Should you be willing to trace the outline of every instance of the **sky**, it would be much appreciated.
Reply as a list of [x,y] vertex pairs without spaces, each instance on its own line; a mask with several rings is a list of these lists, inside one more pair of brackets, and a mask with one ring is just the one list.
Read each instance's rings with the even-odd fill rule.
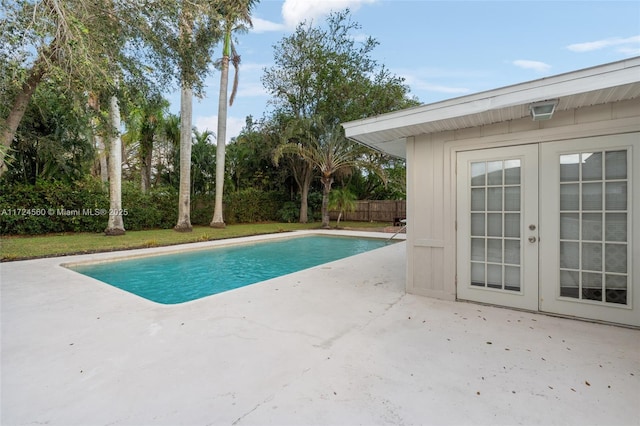
[[[227,141],[238,135],[249,115],[258,120],[270,111],[270,97],[260,81],[265,68],[273,66],[274,45],[292,33],[301,21],[323,26],[326,16],[332,10],[352,9],[352,19],[362,25],[360,31],[353,34],[356,41],[370,36],[380,42],[371,56],[396,75],[404,78],[411,94],[424,104],[431,103],[621,60],[640,55],[640,1],[455,1],[403,0],[261,0],[252,12],[253,30],[237,36],[236,48],[241,57],[238,94],[233,106],[228,109]],[[193,124],[200,131],[209,130],[216,133],[220,74],[216,70],[206,78],[204,99],[193,99]],[[168,95],[171,113],[179,113],[179,91]]]

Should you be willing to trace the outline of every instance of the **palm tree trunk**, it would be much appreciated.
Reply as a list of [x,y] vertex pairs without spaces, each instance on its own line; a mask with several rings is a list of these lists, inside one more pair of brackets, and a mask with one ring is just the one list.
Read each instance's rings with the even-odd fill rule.
[[323,176],[321,180],[323,185],[322,213],[322,228],[330,228],[330,218],[328,205],[329,203],[329,195],[333,181],[333,178],[330,176]]
[[193,91],[191,87],[186,87],[186,83],[183,83],[181,90],[181,109],[180,114],[181,118],[180,125],[180,172],[178,221],[174,229],[179,232],[192,232],[192,227],[190,220],[190,193],[191,185],[190,181],[191,157],[191,144],[192,103]]
[[103,139],[101,135],[94,135],[95,144],[97,149],[101,181],[104,183],[108,182],[108,168],[107,155]]
[[301,183],[301,202],[299,218],[299,223],[308,223],[308,199],[309,189],[311,184],[312,172],[313,172],[312,168],[305,164],[304,167],[305,168],[302,182]]
[[109,116],[113,134],[111,136],[109,166],[109,177],[110,207],[108,224],[104,234],[108,236],[123,235],[125,231],[123,222],[121,196],[122,155],[122,143],[120,135],[120,113],[117,96],[113,95],[110,99],[110,103]]
[[216,161],[215,197],[214,214],[210,226],[216,228],[225,228],[223,216],[223,197],[225,170],[226,136],[227,108],[228,73],[229,69],[229,56],[225,55],[222,59],[221,76],[218,111],[218,119]]
[[140,167],[141,177],[141,193],[147,193],[151,186],[151,172],[152,162],[153,140],[153,134],[147,127],[147,131],[142,134],[140,144],[140,149],[141,153],[140,157],[141,163]]

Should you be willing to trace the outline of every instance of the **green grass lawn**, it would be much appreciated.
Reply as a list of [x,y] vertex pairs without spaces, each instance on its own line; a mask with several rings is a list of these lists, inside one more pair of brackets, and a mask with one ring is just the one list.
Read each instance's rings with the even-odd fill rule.
[[[262,223],[258,224],[249,224],[229,225],[223,229],[215,229],[203,226],[194,227],[191,233],[179,233],[171,229],[136,231],[127,231],[125,235],[107,237],[102,233],[70,233],[28,237],[16,236],[0,238],[0,261],[22,260],[26,259],[88,253],[163,246],[255,235],[275,233],[306,229],[319,229],[320,223],[301,224],[297,223]],[[340,228],[357,228],[371,230],[381,230],[391,224],[385,223],[351,222],[340,222]]]

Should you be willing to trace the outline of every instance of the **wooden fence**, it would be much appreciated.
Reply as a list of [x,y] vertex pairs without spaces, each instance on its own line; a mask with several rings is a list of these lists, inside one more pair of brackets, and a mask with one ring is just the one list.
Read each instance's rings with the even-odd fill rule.
[[[367,201],[356,201],[356,209],[352,212],[345,212],[340,220],[355,221],[380,222],[397,222],[398,220],[406,218],[406,200],[400,200],[394,201],[392,200],[371,200]],[[338,211],[330,211],[330,218],[335,221],[339,213]]]

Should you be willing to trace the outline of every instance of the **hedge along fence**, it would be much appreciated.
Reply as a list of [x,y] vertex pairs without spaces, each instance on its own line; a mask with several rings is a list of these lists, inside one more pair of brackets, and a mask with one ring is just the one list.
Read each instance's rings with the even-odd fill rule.
[[[108,191],[99,180],[88,179],[71,185],[60,182],[41,181],[34,185],[18,184],[14,185],[0,184],[0,235],[32,235],[65,232],[103,232],[108,223],[109,196]],[[160,228],[169,229],[176,224],[178,212],[178,191],[171,187],[154,188],[144,195],[133,182],[124,182],[122,188],[123,221],[126,230],[136,230]],[[279,211],[286,200],[282,193],[274,192],[264,192],[253,189],[225,194],[224,207],[225,221],[229,224],[249,222],[274,221],[279,219]],[[192,196],[191,220],[193,225],[209,225],[213,216],[214,196]]]
[[[380,222],[393,222],[398,219],[402,219],[406,218],[406,200],[362,200],[356,202],[356,209],[352,212],[345,212],[340,220],[355,221]],[[330,219],[336,220],[340,211],[330,211]]]

